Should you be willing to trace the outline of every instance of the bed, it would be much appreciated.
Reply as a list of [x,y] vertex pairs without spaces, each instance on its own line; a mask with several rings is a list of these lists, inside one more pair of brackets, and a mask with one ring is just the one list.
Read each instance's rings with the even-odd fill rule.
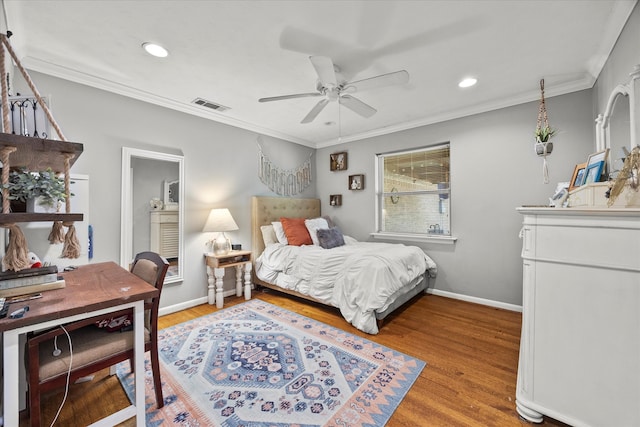
[[[321,217],[320,199],[253,196],[252,201],[252,249],[254,258],[253,279],[254,284],[338,308],[345,319],[355,327],[369,334],[377,334],[385,318],[415,297],[424,294],[438,272],[435,263],[420,248],[401,244],[360,242],[334,228],[329,217]],[[307,228],[311,234],[316,231],[313,241],[303,245],[279,243],[272,226],[282,218],[286,218],[285,226],[292,222],[300,223],[307,219]],[[337,234],[345,243],[333,246],[332,240]]]

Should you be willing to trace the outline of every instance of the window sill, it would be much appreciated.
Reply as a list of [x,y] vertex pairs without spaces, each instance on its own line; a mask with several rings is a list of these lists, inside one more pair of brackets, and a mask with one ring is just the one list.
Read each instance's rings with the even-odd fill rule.
[[451,236],[432,236],[424,234],[393,233],[381,232],[374,232],[369,235],[375,239],[388,240],[395,240],[408,241],[421,242],[443,244],[453,244],[457,241],[457,237]]

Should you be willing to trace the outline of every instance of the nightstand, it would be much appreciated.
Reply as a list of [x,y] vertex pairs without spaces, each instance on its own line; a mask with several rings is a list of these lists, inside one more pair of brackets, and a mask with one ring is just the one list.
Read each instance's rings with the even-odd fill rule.
[[251,299],[251,285],[252,255],[252,251],[231,251],[223,255],[216,255],[210,252],[204,254],[207,268],[208,284],[208,303],[212,305],[216,303],[217,308],[223,308],[223,280],[225,269],[231,267],[235,267],[236,271],[236,296],[242,296],[242,277],[244,269],[244,288],[245,300]]

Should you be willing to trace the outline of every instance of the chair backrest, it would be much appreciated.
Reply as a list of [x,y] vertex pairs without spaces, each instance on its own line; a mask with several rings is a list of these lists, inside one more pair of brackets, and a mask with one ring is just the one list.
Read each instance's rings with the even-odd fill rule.
[[158,318],[159,302],[166,274],[168,270],[169,262],[165,258],[154,252],[147,251],[136,254],[130,269],[132,273],[154,286],[159,290],[158,296],[145,303],[145,307],[150,310],[150,319],[147,319],[147,325],[154,328]]
[[161,291],[167,271],[168,271],[169,263],[165,258],[154,252],[147,251],[136,254],[130,270],[134,274],[153,285]]

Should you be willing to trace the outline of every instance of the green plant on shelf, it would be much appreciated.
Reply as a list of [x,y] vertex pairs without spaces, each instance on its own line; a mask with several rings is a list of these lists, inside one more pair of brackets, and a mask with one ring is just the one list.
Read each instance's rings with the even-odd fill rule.
[[9,190],[9,199],[13,201],[26,202],[31,199],[37,199],[39,205],[51,208],[57,207],[60,202],[64,202],[67,196],[65,189],[64,179],[59,176],[50,169],[38,172],[32,172],[24,169],[12,170],[9,175],[9,182],[2,187]]

